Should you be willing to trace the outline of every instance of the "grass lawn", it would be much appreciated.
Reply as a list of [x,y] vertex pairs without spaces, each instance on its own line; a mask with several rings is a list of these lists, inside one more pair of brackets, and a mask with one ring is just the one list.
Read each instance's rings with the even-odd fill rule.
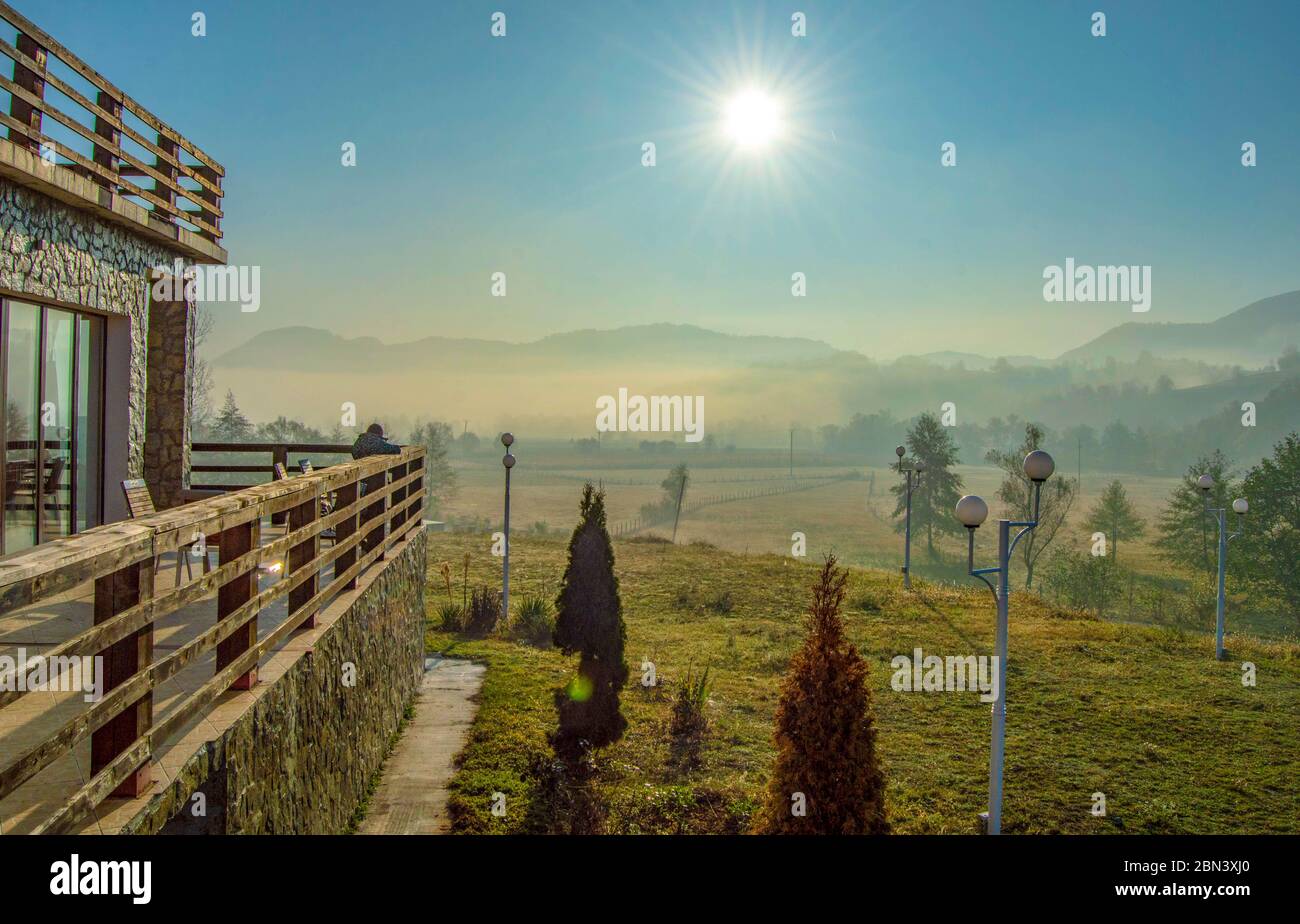
[[[1057,611],[1030,594],[1012,594],[1003,830],[1010,833],[1300,833],[1300,645],[1228,635],[1229,661],[1214,661],[1212,636],[1107,622]],[[631,672],[622,700],[629,726],[624,740],[598,753],[596,778],[610,833],[745,832],[762,798],[773,755],[772,722],[786,665],[799,640],[816,561],[632,540],[615,542]],[[899,833],[970,833],[987,800],[990,707],[974,693],[894,692],[889,659],[921,647],[927,655],[992,655],[995,610],[989,592],[920,582],[913,593],[903,593],[895,573],[854,569],[844,616],[850,636],[869,663],[891,822]],[[555,728],[554,694],[570,679],[577,659],[498,638],[474,640],[438,630],[437,609],[448,598],[437,564],[453,563],[453,596],[460,601],[462,561],[469,554],[469,584],[500,585],[500,559],[491,556],[486,534],[430,534],[428,650],[487,663],[481,705],[452,783],[453,826],[458,832],[519,833],[540,830],[546,807],[540,772],[551,756],[546,736]],[[668,764],[671,695],[689,668],[708,665],[715,683],[706,712],[710,725],[702,768],[681,773]],[[554,598],[565,563],[565,539],[511,537],[512,603],[533,592]],[[642,660],[655,662],[659,686],[640,687]],[[1242,686],[1242,661],[1256,664],[1257,686]],[[1091,815],[1094,792],[1105,793],[1107,815]],[[496,791],[506,795],[505,817],[491,814]]]

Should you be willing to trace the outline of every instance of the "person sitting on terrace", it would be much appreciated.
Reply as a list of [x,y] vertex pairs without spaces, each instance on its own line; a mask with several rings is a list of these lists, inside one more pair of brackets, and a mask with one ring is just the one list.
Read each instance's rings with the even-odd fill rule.
[[351,450],[352,457],[357,460],[370,456],[388,454],[400,454],[401,447],[384,439],[383,427],[377,422],[372,424],[356,440]]

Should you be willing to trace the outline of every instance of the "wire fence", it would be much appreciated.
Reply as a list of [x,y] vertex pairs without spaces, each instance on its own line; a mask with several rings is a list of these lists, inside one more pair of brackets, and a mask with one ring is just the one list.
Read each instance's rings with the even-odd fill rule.
[[[825,487],[834,483],[859,479],[850,474],[796,480],[787,479],[778,484],[692,498],[682,504],[680,513],[684,516],[706,507],[727,503],[765,498]],[[676,508],[667,508],[662,513],[653,516],[641,515],[616,522],[609,528],[610,536],[617,538],[632,535],[642,530],[672,522]]]

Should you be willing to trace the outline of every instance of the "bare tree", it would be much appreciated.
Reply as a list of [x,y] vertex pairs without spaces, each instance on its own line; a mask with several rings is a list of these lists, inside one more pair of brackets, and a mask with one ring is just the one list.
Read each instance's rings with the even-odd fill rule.
[[211,421],[213,410],[211,396],[213,386],[211,366],[206,359],[200,357],[200,349],[211,333],[215,322],[215,316],[206,308],[196,305],[193,322],[194,328],[192,341],[193,349],[190,378],[188,382],[190,418],[191,430],[196,431],[206,428]]
[[[1052,542],[1067,518],[1078,492],[1077,481],[1063,477],[1057,477],[1043,484],[1037,528],[1021,538],[1018,548],[1026,570],[1026,589],[1032,587],[1034,568],[1039,558]],[[1018,450],[1011,452],[990,451],[985,458],[1006,472],[998,494],[1008,517],[1021,521],[1029,521],[1033,516],[1033,485],[1023,472],[1023,459],[1031,452],[1041,448],[1042,430],[1033,423],[1025,425],[1025,438]]]

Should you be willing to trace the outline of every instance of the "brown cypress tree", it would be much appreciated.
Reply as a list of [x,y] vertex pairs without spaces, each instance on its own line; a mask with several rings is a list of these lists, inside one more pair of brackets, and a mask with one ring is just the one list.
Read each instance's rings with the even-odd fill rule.
[[828,557],[812,590],[807,637],[790,662],[775,720],[776,762],[758,829],[764,833],[842,834],[883,834],[889,831],[884,798],[885,781],[875,752],[876,734],[867,675],[867,665],[846,636],[840,613],[845,594],[847,571],[837,568],[834,555]]
[[589,482],[584,488],[579,521],[568,546],[568,562],[556,603],[555,645],[566,654],[580,654],[578,674],[565,690],[556,692],[559,726],[553,744],[558,755],[568,758],[590,747],[602,747],[620,739],[627,725],[620,711],[619,693],[629,675],[624,659],[625,632],[611,540],[607,531],[603,491],[596,491]]

